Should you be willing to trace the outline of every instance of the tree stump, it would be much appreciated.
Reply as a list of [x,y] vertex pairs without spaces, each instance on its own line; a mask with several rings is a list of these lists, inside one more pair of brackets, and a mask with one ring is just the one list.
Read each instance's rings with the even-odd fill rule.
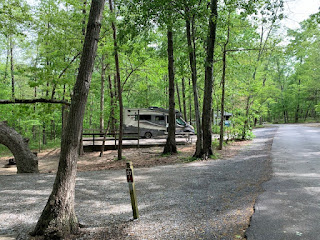
[[0,144],[2,144],[6,146],[12,153],[16,162],[17,168],[17,173],[37,173],[39,172],[38,167],[38,161],[36,155],[31,152],[28,146],[28,139],[23,138],[23,137],[12,128],[7,125],[6,122],[0,122]]

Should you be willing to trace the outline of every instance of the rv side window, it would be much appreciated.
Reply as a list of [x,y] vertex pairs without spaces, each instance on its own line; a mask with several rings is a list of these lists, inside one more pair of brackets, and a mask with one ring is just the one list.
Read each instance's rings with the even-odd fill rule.
[[[144,120],[151,121],[151,115],[139,115],[140,119],[140,120]],[[136,120],[138,120],[138,115],[136,115]]]
[[164,119],[165,121],[164,116],[155,116],[155,121],[164,121]]

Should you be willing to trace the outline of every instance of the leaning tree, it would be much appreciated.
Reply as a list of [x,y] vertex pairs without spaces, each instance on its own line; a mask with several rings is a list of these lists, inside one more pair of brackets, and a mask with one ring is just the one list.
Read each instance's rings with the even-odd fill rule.
[[0,144],[2,144],[6,146],[12,153],[15,159],[17,166],[17,173],[37,173],[39,172],[38,167],[38,162],[37,158],[30,150],[28,146],[28,139],[22,137],[17,131],[12,128],[8,126],[6,122],[0,122]]
[[101,21],[105,0],[92,0],[86,34],[77,79],[74,87],[69,114],[61,142],[61,151],[58,170],[51,194],[34,230],[31,235],[44,235],[46,239],[63,239],[70,234],[74,234],[78,232],[79,228],[79,224],[74,210],[75,188],[78,153],[81,131],[85,109],[91,81],[94,62],[96,54],[101,25]]

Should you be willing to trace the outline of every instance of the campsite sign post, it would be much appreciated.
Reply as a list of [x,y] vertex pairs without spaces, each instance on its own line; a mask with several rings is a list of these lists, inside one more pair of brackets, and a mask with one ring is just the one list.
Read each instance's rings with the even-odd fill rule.
[[131,202],[133,213],[133,217],[134,219],[138,219],[139,217],[137,201],[136,197],[134,181],[133,171],[133,167],[131,161],[127,161],[126,164],[126,172],[127,180],[129,187]]

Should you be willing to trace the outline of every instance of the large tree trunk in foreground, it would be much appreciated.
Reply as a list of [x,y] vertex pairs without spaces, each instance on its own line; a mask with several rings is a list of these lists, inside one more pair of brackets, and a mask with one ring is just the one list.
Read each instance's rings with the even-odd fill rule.
[[212,123],[212,105],[213,79],[213,61],[216,32],[217,19],[218,15],[217,10],[217,0],[211,0],[210,7],[211,12],[209,20],[209,31],[207,39],[207,48],[205,66],[205,84],[203,106],[202,120],[203,138],[203,155],[206,160],[209,156],[213,154],[212,147],[212,131],[211,127]]
[[175,126],[176,122],[175,109],[175,104],[174,91],[175,93],[174,84],[174,71],[173,66],[174,68],[173,47],[173,36],[172,27],[168,26],[167,36],[168,40],[168,62],[169,84],[169,121],[168,134],[165,147],[164,146],[163,154],[170,154],[177,153],[176,143],[175,136]]
[[27,139],[25,139],[18,133],[12,128],[11,128],[4,122],[0,122],[0,144],[4,145],[11,151],[14,156],[17,166],[17,173],[38,173],[38,162],[37,158],[30,150],[28,146],[28,142]]
[[86,34],[80,64],[79,71],[75,85],[69,114],[65,130],[62,137],[61,144],[61,151],[58,169],[52,192],[34,230],[32,235],[44,235],[46,239],[63,239],[70,234],[74,234],[78,232],[79,226],[77,218],[75,214],[74,206],[75,188],[79,142],[83,120],[91,79],[100,31],[102,14],[104,5],[104,0],[92,0]]

